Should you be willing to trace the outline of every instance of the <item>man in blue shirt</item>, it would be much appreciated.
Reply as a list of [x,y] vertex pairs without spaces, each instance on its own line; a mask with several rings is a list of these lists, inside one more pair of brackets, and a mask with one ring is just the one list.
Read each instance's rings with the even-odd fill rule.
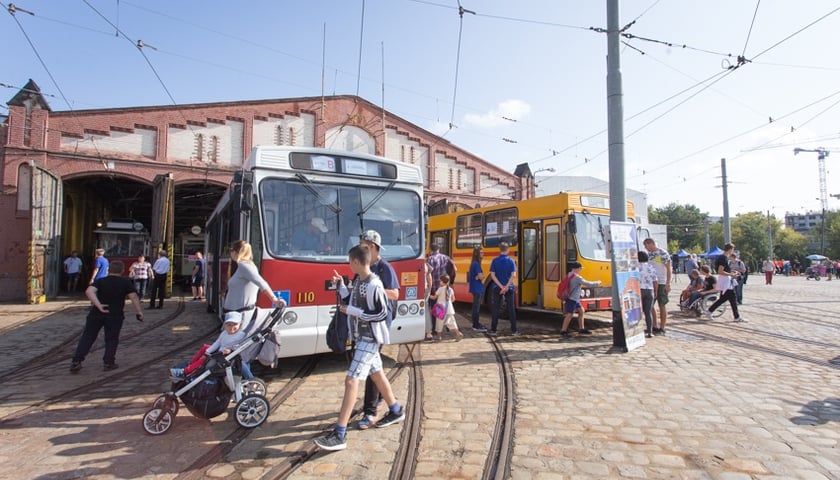
[[108,276],[109,272],[109,262],[105,256],[105,251],[102,247],[95,250],[95,258],[93,264],[93,269],[89,285],[93,285],[94,281]]
[[514,297],[516,277],[516,265],[512,258],[508,257],[509,247],[509,243],[503,242],[499,245],[500,253],[491,263],[489,275],[492,283],[491,284],[492,308],[491,327],[489,335],[496,336],[498,324],[500,306],[502,297],[505,298],[513,336],[520,335],[517,325]]

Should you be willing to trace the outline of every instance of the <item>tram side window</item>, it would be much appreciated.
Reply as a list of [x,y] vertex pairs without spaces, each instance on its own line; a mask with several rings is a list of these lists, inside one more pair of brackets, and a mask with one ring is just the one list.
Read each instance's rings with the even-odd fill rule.
[[456,245],[458,249],[470,249],[481,245],[481,237],[482,231],[481,214],[472,214],[458,217],[456,221]]
[[559,225],[547,225],[545,229],[545,254],[546,276],[546,281],[560,281],[560,240]]
[[489,212],[485,213],[485,218],[484,243],[485,247],[498,247],[501,242],[506,242],[512,246],[517,244],[517,236],[518,214],[515,208]]

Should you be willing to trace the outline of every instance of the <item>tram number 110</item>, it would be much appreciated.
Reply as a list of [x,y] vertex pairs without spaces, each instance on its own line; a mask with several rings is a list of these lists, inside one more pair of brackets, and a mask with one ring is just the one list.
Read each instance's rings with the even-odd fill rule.
[[315,291],[309,291],[307,292],[298,292],[297,297],[297,303],[302,304],[310,304],[315,302]]

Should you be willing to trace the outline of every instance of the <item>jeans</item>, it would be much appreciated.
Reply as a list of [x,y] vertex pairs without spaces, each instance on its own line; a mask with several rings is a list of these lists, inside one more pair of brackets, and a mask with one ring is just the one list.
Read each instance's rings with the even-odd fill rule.
[[148,284],[148,279],[135,279],[134,282],[136,291],[139,299],[143,300],[145,296],[147,284]]
[[115,363],[115,357],[119,341],[119,336],[123,323],[123,316],[122,312],[113,314],[104,314],[93,308],[92,308],[86,318],[85,326],[72,361],[75,362],[82,362],[97,339],[100,330],[104,329],[105,349],[103,355],[103,361],[106,365]]
[[479,319],[482,293],[473,293],[473,299],[471,315],[472,325],[473,328],[480,328],[480,321]]
[[653,325],[653,314],[652,310],[654,301],[653,289],[641,289],[641,293],[642,307],[644,314],[646,325],[646,332],[651,334]]
[[736,300],[738,304],[742,304],[743,298],[743,288],[744,284],[739,281],[739,283],[735,286],[734,290],[736,298]]
[[498,287],[494,285],[491,292],[492,298],[492,308],[491,312],[492,318],[490,331],[497,332],[500,309],[502,297],[504,296],[507,306],[508,315],[510,320],[512,332],[517,332],[517,322],[514,301],[514,290],[510,289],[503,295],[501,295],[501,291]]

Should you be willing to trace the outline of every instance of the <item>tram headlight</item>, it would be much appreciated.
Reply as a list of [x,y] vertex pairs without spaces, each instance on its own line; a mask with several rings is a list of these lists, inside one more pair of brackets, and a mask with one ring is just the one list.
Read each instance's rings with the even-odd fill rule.
[[402,316],[404,316],[408,314],[409,310],[409,306],[405,304],[400,304],[398,307],[398,314]]
[[296,312],[292,311],[286,311],[283,315],[282,319],[284,324],[288,325],[292,325],[295,324],[298,320],[298,316]]
[[420,307],[418,303],[411,303],[408,308],[410,314],[415,315],[419,313],[420,309]]

